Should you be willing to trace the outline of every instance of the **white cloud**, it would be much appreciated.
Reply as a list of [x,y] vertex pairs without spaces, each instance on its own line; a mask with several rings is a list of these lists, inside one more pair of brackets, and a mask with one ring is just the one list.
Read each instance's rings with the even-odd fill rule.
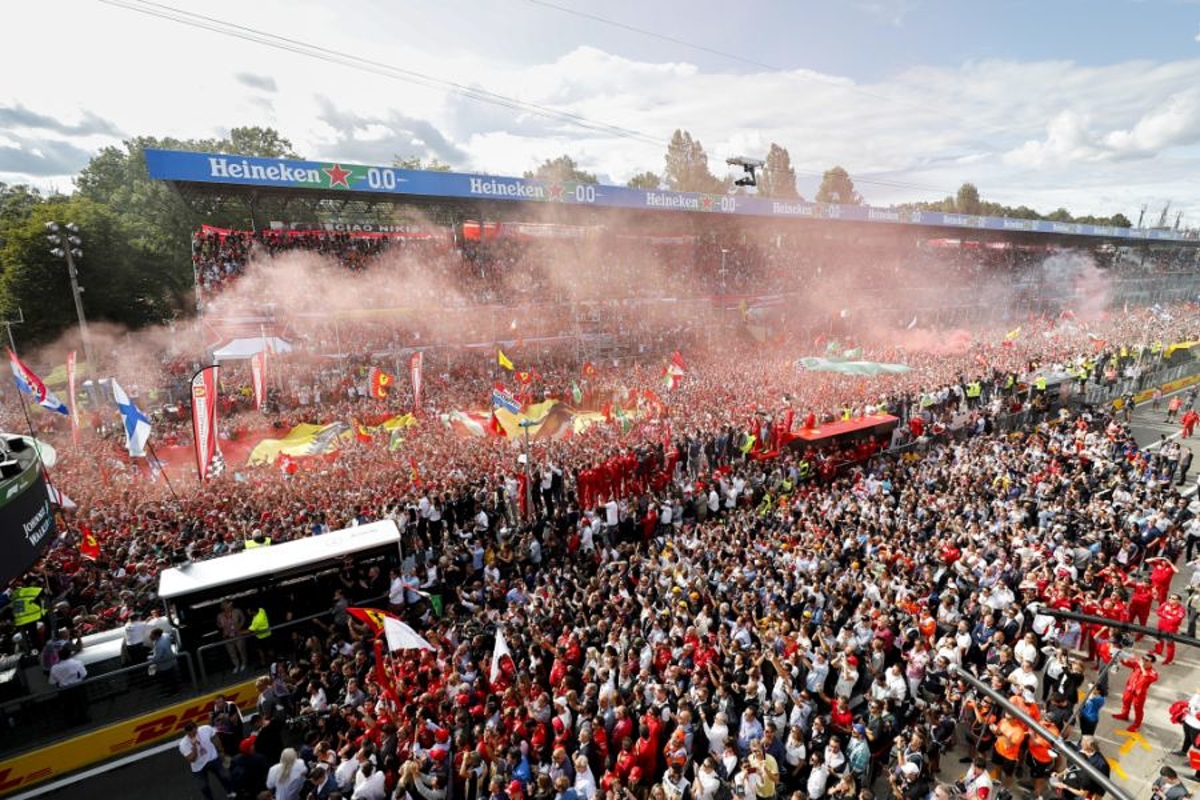
[[[1064,61],[970,61],[953,68],[918,66],[871,84],[803,70],[751,74],[705,70],[684,62],[636,60],[584,45],[533,65],[502,56],[484,57],[459,40],[437,40],[438,26],[420,10],[412,21],[425,33],[396,43],[383,27],[349,24],[379,12],[350,0],[342,13],[312,2],[287,6],[209,0],[205,13],[278,33],[651,135],[653,141],[619,137],[529,113],[486,104],[444,90],[391,79],[190,29],[97,4],[82,4],[61,45],[91,70],[30,70],[22,65],[44,61],[43,44],[20,36],[0,50],[0,72],[21,77],[0,87],[0,118],[26,122],[18,131],[4,125],[0,180],[64,184],[83,154],[133,135],[211,137],[236,124],[276,126],[305,156],[383,162],[398,154],[435,155],[459,168],[515,175],[563,152],[572,155],[582,167],[620,182],[645,169],[662,170],[666,140],[679,127],[703,141],[716,172],[731,155],[762,155],[772,141],[789,148],[798,173],[818,174],[834,164],[846,166],[869,201],[884,203],[938,198],[970,179],[987,199],[1088,213],[1127,212],[1158,196],[1200,208],[1200,187],[1185,178],[1198,170],[1194,146],[1200,138],[1200,59],[1086,66]],[[44,4],[16,4],[9,20],[15,29],[45,29],[55,24]],[[900,25],[914,4],[903,0],[864,0],[860,8]]]

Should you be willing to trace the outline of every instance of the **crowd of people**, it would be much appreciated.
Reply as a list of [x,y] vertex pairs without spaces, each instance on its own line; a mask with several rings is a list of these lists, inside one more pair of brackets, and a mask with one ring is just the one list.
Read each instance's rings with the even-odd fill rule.
[[[1192,340],[1196,309],[1189,304],[1164,311],[1137,310],[1085,325],[1065,317],[979,328],[971,342],[939,349],[863,339],[858,358],[905,361],[911,373],[873,378],[797,371],[784,348],[732,342],[688,355],[687,371],[659,405],[571,436],[533,442],[531,504],[522,504],[520,446],[502,437],[461,438],[438,421],[441,414],[486,403],[499,372],[492,353],[449,356],[425,380],[421,420],[400,441],[355,441],[297,471],[234,464],[210,483],[152,481],[119,455],[120,432],[111,430],[107,450],[90,429],[76,448],[64,426],[46,433],[61,455],[51,477],[78,505],[69,530],[25,580],[47,585],[71,634],[116,627],[155,606],[156,573],[173,562],[234,552],[255,538],[281,542],[387,517],[399,523],[408,560],[390,578],[346,566],[330,622],[276,636],[253,723],[221,706],[179,746],[208,795],[210,774],[242,797],[326,797],[494,800],[701,800],[894,796],[918,800],[939,792],[987,800],[993,786],[1013,789],[1019,773],[1040,797],[1055,783],[1095,792],[1085,777],[1057,762],[1046,743],[972,691],[953,671],[966,668],[1091,753],[1105,684],[1077,698],[1090,670],[1119,650],[1142,678],[1126,683],[1122,713],[1138,726],[1155,669],[1176,669],[1172,657],[1122,645],[1109,629],[1052,620],[1037,604],[1178,628],[1196,617],[1163,573],[1200,534],[1200,524],[1175,492],[1189,470],[1178,448],[1142,449],[1112,407],[1065,407],[1037,384],[1036,375],[1067,375],[1068,393],[1099,380],[1130,391],[1161,363],[1164,342]],[[274,404],[267,418],[247,407],[248,370],[226,375],[223,434],[387,415],[412,407],[404,379],[383,404],[362,392],[373,356],[360,340],[354,358],[273,357]],[[627,403],[662,380],[656,365],[582,365],[574,348],[539,350],[533,395],[594,405]],[[886,412],[901,419],[895,450],[806,472],[805,463],[831,455],[798,448],[768,455],[771,432]],[[344,610],[381,589],[434,649],[383,654],[373,632]],[[155,434],[188,443],[190,422],[156,418]],[[85,524],[102,548],[96,560],[80,558],[74,534]],[[969,750],[965,773],[941,757],[958,743]],[[223,260],[228,238],[203,245],[202,257]],[[15,648],[11,623],[2,623],[3,647]],[[682,338],[705,321],[678,322]],[[501,637],[510,655],[492,665]]]

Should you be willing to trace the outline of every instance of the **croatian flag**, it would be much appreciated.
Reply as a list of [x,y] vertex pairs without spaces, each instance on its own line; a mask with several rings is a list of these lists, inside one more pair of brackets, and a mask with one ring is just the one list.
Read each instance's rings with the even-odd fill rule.
[[68,416],[68,408],[46,386],[40,378],[21,362],[14,352],[9,349],[10,365],[19,389],[24,393],[32,395],[40,406],[47,409]]
[[127,440],[127,448],[131,457],[144,457],[146,445],[151,431],[148,419],[131,400],[114,378],[112,384],[113,394],[122,418]]

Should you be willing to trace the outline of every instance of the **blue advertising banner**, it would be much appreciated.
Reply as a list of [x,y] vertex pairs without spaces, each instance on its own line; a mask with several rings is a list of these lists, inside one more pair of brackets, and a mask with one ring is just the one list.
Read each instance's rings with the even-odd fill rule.
[[888,224],[937,226],[962,229],[1110,237],[1142,241],[1182,241],[1185,237],[1174,231],[1120,228],[1082,224],[918,211],[717,194],[686,193],[578,183],[547,183],[521,178],[410,170],[393,167],[290,160],[159,150],[144,151],[150,176],[158,180],[281,188],[310,189],[449,199],[478,199],[554,203],[608,208],[698,212],[765,217],[823,219]]

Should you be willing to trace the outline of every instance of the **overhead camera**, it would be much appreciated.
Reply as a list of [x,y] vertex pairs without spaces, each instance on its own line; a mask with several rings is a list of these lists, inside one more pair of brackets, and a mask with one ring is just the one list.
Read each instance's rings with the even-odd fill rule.
[[743,156],[736,156],[726,160],[726,163],[731,166],[740,166],[746,174],[746,176],[735,181],[735,185],[741,187],[749,186],[753,187],[757,186],[757,178],[756,171],[766,165],[763,160],[751,158]]

